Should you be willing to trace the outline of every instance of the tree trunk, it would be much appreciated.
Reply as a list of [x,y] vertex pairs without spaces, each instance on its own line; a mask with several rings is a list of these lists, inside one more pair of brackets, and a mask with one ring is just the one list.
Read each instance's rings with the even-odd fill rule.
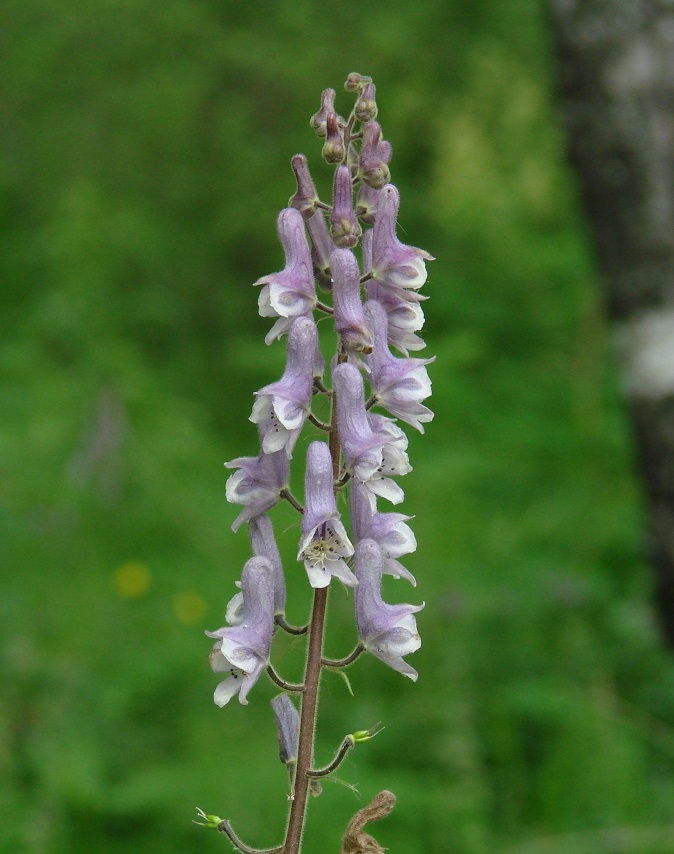
[[674,649],[674,2],[670,0],[548,0],[558,60],[560,98],[567,131],[571,159],[578,172],[583,197],[606,290],[606,304],[616,328],[624,385],[635,430],[639,463],[648,501],[649,550],[656,577],[655,593],[657,609],[666,643]]

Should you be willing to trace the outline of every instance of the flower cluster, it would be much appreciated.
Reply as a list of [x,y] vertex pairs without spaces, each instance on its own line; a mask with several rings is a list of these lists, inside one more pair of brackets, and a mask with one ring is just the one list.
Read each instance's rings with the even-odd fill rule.
[[[376,90],[370,78],[353,72],[344,85],[357,99],[347,120],[335,112],[335,90],[326,89],[311,125],[323,142],[323,159],[335,166],[331,204],[321,201],[304,155],[297,154],[290,163],[298,186],[276,223],[286,262],[281,270],[258,279],[260,316],[274,320],[264,342],[285,342],[286,366],[280,378],[255,392],[250,420],[258,426],[259,453],[228,462],[227,500],[241,507],[232,529],[248,524],[252,556],[245,564],[237,592],[227,605],[225,627],[206,633],[216,641],[210,656],[213,671],[229,674],[215,689],[215,702],[222,707],[237,693],[242,704],[263,670],[287,691],[310,692],[312,685],[287,685],[270,663],[273,635],[278,627],[301,636],[307,627],[292,627],[285,621],[286,592],[284,572],[269,512],[284,499],[301,513],[301,532],[296,552],[314,596],[325,595],[334,578],[352,589],[358,645],[352,654],[342,661],[327,660],[309,644],[307,657],[318,656],[318,666],[347,666],[364,650],[414,681],[418,673],[404,659],[422,645],[414,616],[424,605],[388,604],[381,595],[383,574],[417,583],[399,559],[417,549],[409,515],[379,509],[380,500],[398,505],[405,499],[400,479],[412,471],[401,421],[422,432],[434,415],[424,402],[432,391],[427,367],[433,360],[408,356],[426,346],[420,335],[424,320],[420,290],[427,278],[426,264],[433,256],[399,241],[396,228],[401,194],[390,181],[391,146],[377,121]],[[288,698],[274,700],[282,760],[288,765],[300,762],[304,723]],[[327,365],[321,351],[317,319],[332,319],[339,346]],[[290,460],[306,447],[303,504],[290,491]],[[319,612],[313,611],[310,623],[325,618],[325,598]],[[336,500],[341,489],[349,493],[348,505]],[[349,506],[350,520],[342,519],[339,507]],[[333,769],[302,773],[314,779]],[[314,727],[310,720],[305,731],[312,740]],[[317,286],[330,298],[318,297]],[[310,441],[298,442],[304,431]]]

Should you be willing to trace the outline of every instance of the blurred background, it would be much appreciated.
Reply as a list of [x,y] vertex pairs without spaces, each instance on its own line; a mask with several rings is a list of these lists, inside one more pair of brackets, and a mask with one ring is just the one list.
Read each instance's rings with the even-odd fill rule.
[[[282,838],[288,791],[269,706],[275,687],[260,680],[246,706],[215,707],[205,630],[218,628],[248,552],[246,533],[229,531],[238,510],[224,502],[225,460],[256,452],[256,428],[248,421],[253,391],[281,375],[284,347],[262,343],[270,322],[258,316],[252,281],[283,266],[274,221],[294,189],[289,157],[304,151],[323,196],[332,177],[308,122],[325,87],[335,87],[342,112],[352,103],[341,86],[351,70],[374,76],[384,134],[393,144],[392,176],[401,193],[400,237],[437,255],[424,290],[435,421],[409,442],[414,471],[403,483],[420,548],[404,562],[419,580],[417,591],[389,579],[388,601],[427,601],[419,620],[424,645],[411,661],[421,674],[416,686],[370,657],[350,669],[353,697],[337,675],[324,677],[317,758],[327,762],[343,735],[384,720],[384,733],[352,754],[310,807],[306,852],[335,852],[348,819],[383,787],[395,791],[400,805],[373,833],[390,851],[411,854],[556,854],[674,852],[674,660],[663,648],[651,607],[651,572],[643,557],[644,510],[595,267],[558,119],[550,30],[541,0],[461,0],[238,3],[214,0],[7,0],[1,5],[0,264],[3,309],[0,315],[0,560],[1,566],[0,851],[56,854],[229,851],[225,838],[191,825],[195,806],[226,817],[252,846],[273,846]],[[298,531],[292,508],[279,506],[273,516],[286,564],[293,621],[302,622],[309,607],[304,572],[294,561]],[[334,590],[327,653],[343,656],[354,644],[350,599]],[[301,678],[301,648],[281,639],[277,667],[290,679]]]

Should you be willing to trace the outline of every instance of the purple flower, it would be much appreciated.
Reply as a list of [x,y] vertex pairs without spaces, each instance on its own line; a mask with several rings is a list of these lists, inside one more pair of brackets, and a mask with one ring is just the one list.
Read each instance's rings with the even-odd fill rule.
[[330,259],[333,281],[333,298],[335,321],[335,329],[341,336],[342,342],[347,350],[358,353],[371,351],[373,342],[372,336],[365,322],[360,293],[360,276],[358,263],[354,254],[349,249],[336,249]]
[[247,695],[268,663],[274,624],[274,587],[272,566],[266,558],[252,557],[244,566],[241,579],[241,590],[243,599],[241,624],[222,628],[214,632],[205,632],[209,637],[217,639],[210,655],[210,663],[214,672],[229,672],[229,676],[215,688],[214,702],[222,708],[238,692],[241,704],[247,704]]
[[284,614],[286,598],[286,589],[282,564],[271,521],[267,515],[261,515],[250,520],[248,531],[254,557],[265,557],[272,566],[274,582],[274,615]]
[[424,251],[404,244],[399,241],[396,234],[396,223],[400,200],[397,188],[389,183],[382,190],[378,199],[378,209],[373,231],[372,246],[372,266],[370,271],[372,278],[383,286],[409,290],[417,290],[423,285],[427,277],[425,261],[434,260],[430,254]]
[[365,317],[374,339],[373,351],[364,358],[370,373],[369,378],[372,391],[377,403],[383,406],[393,415],[412,425],[422,433],[425,432],[422,424],[432,420],[433,412],[420,402],[431,394],[431,383],[425,366],[434,359],[398,358],[390,353],[387,342],[388,334],[388,323],[386,311],[378,301],[371,300],[366,303],[364,310]]
[[293,318],[312,313],[316,303],[315,288],[311,255],[306,237],[302,215],[293,208],[285,208],[279,215],[277,224],[279,236],[285,253],[286,264],[283,270],[260,278],[254,285],[264,285],[258,299],[260,316],[279,318],[267,335],[264,341],[268,344],[286,332]]
[[349,586],[354,586],[358,583],[344,560],[354,553],[337,509],[334,492],[332,459],[328,444],[317,441],[311,443],[308,449],[305,482],[305,507],[302,522],[302,537],[297,560],[303,560],[311,586],[315,588],[326,587],[333,576]]
[[372,539],[364,539],[357,545],[355,559],[355,571],[359,583],[354,594],[356,622],[360,641],[365,648],[389,666],[415,681],[418,676],[417,671],[404,661],[402,657],[419,650],[421,643],[414,615],[424,607],[407,604],[390,605],[381,599],[382,553],[378,544]]
[[350,518],[352,531],[356,544],[365,539],[373,539],[380,547],[383,559],[382,573],[398,578],[404,578],[416,587],[416,579],[396,558],[416,551],[417,545],[415,535],[406,523],[413,517],[398,513],[382,513],[372,510],[369,498],[361,485],[353,483],[350,489]]
[[379,495],[395,503],[400,503],[404,497],[402,489],[390,479],[389,475],[402,475],[412,470],[407,457],[398,440],[392,440],[390,433],[377,431],[372,428],[365,406],[363,380],[358,370],[347,362],[336,366],[333,372],[333,380],[336,396],[338,427],[347,472],[366,488],[373,510],[375,505],[375,495]]
[[289,477],[289,459],[285,449],[269,454],[263,452],[257,457],[240,457],[224,464],[227,468],[239,470],[229,477],[226,486],[226,498],[231,503],[243,505],[243,509],[232,525],[232,530],[236,531],[244,523],[266,512],[280,500],[282,490],[288,487]]
[[268,454],[284,449],[290,454],[310,410],[313,387],[314,369],[318,347],[318,334],[313,318],[300,317],[293,320],[289,330],[286,367],[282,379],[266,386],[255,393],[256,397],[250,420],[259,425],[263,451]]
[[361,235],[362,230],[354,211],[353,202],[353,190],[350,169],[345,165],[340,165],[335,172],[333,195],[333,205],[331,216],[332,237],[336,247],[349,248],[356,246]]

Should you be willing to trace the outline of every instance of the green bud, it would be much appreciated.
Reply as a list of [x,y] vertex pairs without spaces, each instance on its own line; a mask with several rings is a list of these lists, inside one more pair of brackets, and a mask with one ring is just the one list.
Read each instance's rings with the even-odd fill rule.
[[357,731],[351,735],[355,744],[363,743],[373,738],[381,732],[384,728],[380,721],[368,730]]
[[223,819],[215,815],[205,814],[200,808],[196,808],[199,818],[205,819],[202,821],[193,820],[193,823],[203,826],[210,829],[215,829],[217,830]]

